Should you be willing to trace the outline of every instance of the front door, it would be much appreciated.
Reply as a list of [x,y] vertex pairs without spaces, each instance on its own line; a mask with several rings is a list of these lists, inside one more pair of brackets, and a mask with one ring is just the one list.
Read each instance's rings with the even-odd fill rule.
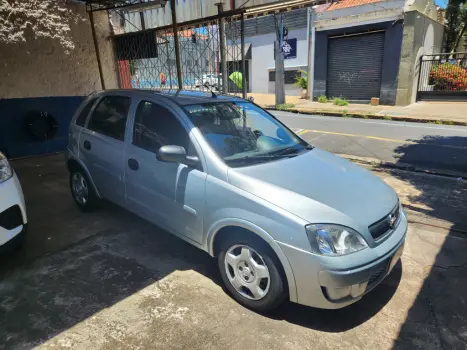
[[162,145],[177,145],[185,147],[189,155],[195,155],[196,153],[187,130],[171,108],[160,103],[141,100],[138,105],[133,125],[133,141],[127,145],[125,160],[126,200],[129,208],[150,220],[190,239],[198,243],[202,243],[204,199],[204,193],[206,174],[202,169],[195,169],[182,164],[168,163],[157,160],[156,153]]
[[104,197],[117,203],[124,204],[125,194],[125,189],[123,159],[125,146],[124,139],[127,117],[131,101],[130,97],[122,96],[104,96],[98,103],[91,115],[85,128],[83,128],[79,139],[80,145],[80,157],[88,167],[92,178],[100,194]]

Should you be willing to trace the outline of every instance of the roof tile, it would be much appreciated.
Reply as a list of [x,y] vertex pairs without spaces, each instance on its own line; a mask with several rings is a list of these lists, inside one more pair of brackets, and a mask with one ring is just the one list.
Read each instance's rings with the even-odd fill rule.
[[342,1],[337,1],[332,3],[325,11],[331,11],[339,9],[347,8],[352,7],[379,2],[383,1],[381,0],[340,0]]

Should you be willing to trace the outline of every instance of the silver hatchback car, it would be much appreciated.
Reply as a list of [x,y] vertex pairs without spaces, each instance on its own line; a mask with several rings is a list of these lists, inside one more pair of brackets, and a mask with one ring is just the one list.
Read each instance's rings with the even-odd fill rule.
[[394,190],[368,171],[329,153],[309,145],[266,111],[254,104],[236,97],[195,92],[159,92],[139,90],[110,90],[89,95],[78,109],[70,125],[67,158],[72,194],[79,207],[85,211],[95,210],[103,197],[154,223],[217,258],[219,271],[226,288],[237,301],[252,309],[263,311],[276,307],[287,298],[294,302],[315,307],[332,309],[344,307],[360,299],[388,275],[402,254],[408,225],[405,213]]

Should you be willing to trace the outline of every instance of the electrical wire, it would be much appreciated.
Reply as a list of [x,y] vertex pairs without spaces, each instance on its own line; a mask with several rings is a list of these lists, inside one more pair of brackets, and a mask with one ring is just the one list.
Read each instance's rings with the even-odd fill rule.
[[247,0],[246,2],[242,4],[239,8],[241,8],[249,2],[251,0]]

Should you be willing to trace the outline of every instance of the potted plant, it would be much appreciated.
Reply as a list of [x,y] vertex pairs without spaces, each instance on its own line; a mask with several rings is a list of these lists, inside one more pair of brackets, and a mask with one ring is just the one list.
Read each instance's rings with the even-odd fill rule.
[[294,84],[299,86],[302,89],[300,98],[304,99],[306,98],[307,88],[307,72],[303,70],[300,70],[300,76],[296,76]]

